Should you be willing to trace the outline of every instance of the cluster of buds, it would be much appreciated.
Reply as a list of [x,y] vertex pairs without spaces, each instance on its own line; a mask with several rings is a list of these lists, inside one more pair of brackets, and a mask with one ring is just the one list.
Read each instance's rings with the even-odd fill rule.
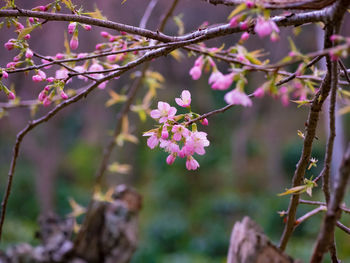
[[[185,114],[176,115],[177,109],[162,101],[158,102],[158,109],[152,110],[150,114],[152,118],[158,120],[160,126],[144,133],[144,136],[148,136],[147,145],[152,149],[158,146],[169,154],[166,161],[169,165],[173,164],[177,157],[186,158],[186,168],[189,170],[196,170],[199,166],[199,164],[193,156],[194,154],[205,155],[205,149],[203,148],[209,146],[209,142],[206,133],[198,131],[196,123],[188,124],[191,120],[199,116],[198,114],[192,112],[190,107],[191,101],[191,95],[189,91],[185,90],[182,93],[180,98],[176,98],[175,100],[178,105],[189,110],[189,113]],[[201,120],[202,125],[208,125],[208,120],[206,119]]]
[[228,90],[236,79],[237,83],[236,88],[226,94],[224,98],[227,104],[241,105],[245,107],[252,106],[252,102],[248,95],[244,91],[244,86],[246,82],[243,76],[237,74],[233,72],[226,74],[221,73],[218,69],[215,63],[211,58],[200,56],[195,62],[193,67],[191,68],[189,73],[192,77],[195,80],[199,79],[202,73],[202,69],[206,62],[208,66],[212,68],[212,72],[208,80],[209,84],[213,90]]

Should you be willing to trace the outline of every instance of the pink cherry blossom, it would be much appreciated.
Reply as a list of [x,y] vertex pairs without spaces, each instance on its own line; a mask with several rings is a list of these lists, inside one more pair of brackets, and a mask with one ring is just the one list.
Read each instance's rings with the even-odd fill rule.
[[188,156],[186,162],[186,168],[189,170],[195,170],[199,167],[199,163],[191,156]]
[[243,92],[236,88],[236,89],[233,90],[227,93],[226,93],[224,98],[227,103],[230,104],[242,105],[243,106],[248,107],[252,106],[252,102],[250,98]]
[[190,131],[185,127],[181,125],[174,125],[172,128],[173,138],[175,141],[179,141],[183,138],[182,137],[186,138],[190,133]]
[[24,39],[26,39],[27,40],[31,38],[31,35],[30,34],[26,34],[24,37]]
[[191,68],[189,73],[191,76],[193,80],[198,80],[201,76],[202,72],[202,68],[198,67],[199,66],[195,66]]
[[266,19],[262,17],[258,17],[256,24],[254,28],[255,32],[262,38],[266,36],[271,34],[273,32],[279,33],[279,29],[274,21],[270,20],[264,20]]
[[159,119],[159,123],[163,123],[167,121],[169,119],[173,119],[174,115],[175,117],[176,111],[177,111],[175,107],[171,107],[168,103],[159,101],[161,102],[158,102],[158,109],[154,110],[152,110],[150,114],[152,118],[157,119]]
[[289,101],[288,88],[285,86],[284,86],[280,88],[279,93],[280,98],[283,106],[287,107],[289,105]]
[[159,147],[164,149],[166,152],[173,153],[178,153],[180,150],[179,145],[173,141],[166,140],[162,139],[160,139],[160,143]]
[[208,84],[210,85],[214,83],[219,79],[223,77],[223,74],[215,68],[214,68],[208,80]]
[[[82,73],[86,71],[86,69],[82,66],[77,66],[73,68],[75,69],[74,70],[78,72],[78,73]],[[88,78],[86,76],[82,75],[78,75],[78,79],[81,79],[85,81],[88,81]]]
[[180,106],[186,108],[190,106],[191,102],[191,95],[189,91],[187,90],[183,90],[181,94],[181,98],[175,98],[176,103]]
[[62,68],[58,70],[57,70],[55,74],[55,78],[59,80],[63,80],[68,78],[68,74],[69,72],[66,68]]
[[207,134],[204,132],[200,132],[196,131],[198,132],[193,132],[186,142],[187,151],[191,153],[190,155],[192,155],[195,153],[201,155],[205,154],[204,146],[205,147],[209,146],[210,143],[209,142],[207,139]]
[[193,67],[191,68],[189,73],[191,76],[193,80],[197,80],[201,77],[203,65],[204,65],[204,61],[203,56],[201,56],[196,59],[196,60]]
[[224,90],[228,89],[231,85],[233,81],[234,73],[229,73],[231,74],[223,75],[222,76],[217,78],[215,82],[212,84],[211,88],[215,90]]
[[147,140],[147,144],[149,148],[153,149],[158,145],[159,141],[159,139],[156,133],[154,132],[146,132],[148,133],[144,133],[143,136],[150,136]]

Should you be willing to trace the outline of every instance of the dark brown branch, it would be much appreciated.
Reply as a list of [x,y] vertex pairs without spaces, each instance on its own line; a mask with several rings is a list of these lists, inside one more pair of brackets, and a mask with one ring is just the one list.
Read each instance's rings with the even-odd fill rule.
[[[203,36],[202,41],[216,37],[246,31],[241,29],[239,24],[237,27],[232,27],[228,24],[221,25],[201,30],[196,30],[196,31],[179,37],[173,36],[168,36],[158,31],[153,31],[115,22],[91,18],[92,17],[68,14],[41,12],[22,9],[20,10],[0,10],[0,17],[33,17],[45,19],[49,21],[58,21],[77,22],[125,32],[164,42],[171,42],[187,40]],[[285,27],[286,26],[300,25],[308,23],[325,22],[328,18],[328,14],[325,10],[308,12],[292,15],[294,16],[278,16],[271,19],[279,26]],[[252,22],[252,27],[255,25]]]
[[323,223],[320,233],[318,237],[317,242],[314,248],[312,257],[310,262],[315,263],[322,262],[323,256],[327,251],[328,247],[333,239],[334,231],[337,220],[341,217],[341,211],[340,207],[344,197],[346,188],[350,174],[350,144],[349,144],[346,152],[343,159],[339,172],[335,177],[334,184],[334,190],[332,194],[327,208],[327,212],[325,217]]
[[[276,86],[279,86],[284,84],[297,77],[297,73],[296,72],[287,77],[283,79],[276,83]],[[310,67],[316,63],[323,57],[325,56],[323,55],[319,55],[321,56],[318,56],[314,58],[304,67],[305,69]]]
[[[209,117],[215,115],[219,113],[222,113],[233,107],[233,106],[237,106],[237,104],[230,104],[218,109],[214,110],[210,112],[204,114],[200,116],[185,123],[186,126],[192,125],[191,124],[199,121]],[[254,96],[253,94],[249,94],[251,95],[247,95],[251,98],[255,97]]]
[[[334,0],[327,0],[305,1],[296,1],[292,2],[288,1],[280,1],[272,0],[274,1],[264,0],[255,0],[257,1],[252,1],[258,3],[267,9],[297,9],[301,10],[312,9],[321,9],[325,7],[330,5],[336,1]],[[215,5],[221,4],[223,5],[232,6],[237,5],[245,2],[245,0],[202,0]]]

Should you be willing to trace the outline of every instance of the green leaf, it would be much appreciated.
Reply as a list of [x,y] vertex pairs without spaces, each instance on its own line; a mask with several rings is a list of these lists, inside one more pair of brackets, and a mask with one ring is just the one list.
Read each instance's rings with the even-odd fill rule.
[[228,19],[230,19],[242,11],[246,9],[246,5],[247,4],[243,3],[239,5],[230,13],[230,16],[229,14]]

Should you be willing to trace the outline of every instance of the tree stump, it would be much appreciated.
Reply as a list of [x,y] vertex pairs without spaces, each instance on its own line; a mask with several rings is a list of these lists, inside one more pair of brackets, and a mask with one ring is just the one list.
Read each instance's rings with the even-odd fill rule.
[[228,258],[227,263],[301,263],[300,261],[296,261],[284,253],[275,246],[269,240],[258,225],[248,217],[244,217],[241,222],[236,222],[234,226],[231,234],[230,243],[228,254]]
[[39,246],[33,247],[28,244],[21,244],[8,249],[4,252],[0,251],[0,263],[44,263],[57,262],[80,263],[113,263],[111,262],[125,263],[129,262],[137,246],[137,237],[138,229],[137,225],[138,213],[141,208],[141,197],[136,191],[123,185],[119,185],[114,192],[112,202],[96,200],[93,200],[86,217],[84,225],[85,227],[81,229],[76,238],[72,236],[74,224],[73,218],[62,219],[57,216],[52,214],[43,216],[39,219],[40,231],[37,236],[42,241]]

